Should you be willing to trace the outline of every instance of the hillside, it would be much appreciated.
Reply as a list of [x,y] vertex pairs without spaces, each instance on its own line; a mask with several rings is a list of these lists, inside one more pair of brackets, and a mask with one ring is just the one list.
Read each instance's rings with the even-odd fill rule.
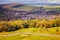
[[[44,6],[38,7],[29,5],[25,4],[27,5],[21,4],[6,4],[0,7],[1,10],[0,11],[0,20],[11,20],[24,19],[24,20],[29,19],[55,19],[55,16],[60,17],[59,14],[60,16],[60,6],[46,6],[42,7]],[[54,16],[54,17],[53,18],[53,16]]]
[[6,8],[10,10],[14,10],[19,11],[20,10],[25,11],[29,11],[33,9],[35,7],[33,6],[32,6],[24,4],[17,3],[13,3],[11,4],[6,4],[2,6],[3,5],[0,5],[4,8]]

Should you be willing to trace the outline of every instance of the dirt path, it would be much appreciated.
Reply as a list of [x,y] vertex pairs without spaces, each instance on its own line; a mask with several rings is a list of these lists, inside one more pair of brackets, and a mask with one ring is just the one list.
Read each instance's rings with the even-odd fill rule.
[[16,34],[12,34],[0,35],[1,36],[13,36],[21,34],[19,35],[24,36],[29,35],[38,36],[51,36],[60,37],[60,35],[56,35],[50,34],[43,34],[31,33],[14,33]]

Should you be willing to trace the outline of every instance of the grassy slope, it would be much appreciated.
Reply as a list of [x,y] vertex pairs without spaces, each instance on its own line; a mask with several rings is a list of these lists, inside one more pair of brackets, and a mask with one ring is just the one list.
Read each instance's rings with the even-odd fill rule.
[[15,8],[11,7],[8,9],[13,10],[20,11],[18,10],[30,11],[34,8],[34,6],[24,5],[25,6]]
[[[27,35],[25,36],[22,34],[23,35],[19,34],[18,35],[12,36],[0,36],[0,40],[60,40],[60,37],[48,36],[41,36],[29,35],[25,34]],[[13,34],[18,33],[19,31],[19,33],[23,32],[24,33],[28,33],[26,32],[31,33],[42,34],[42,33],[45,34],[56,34],[55,30],[58,29],[60,29],[60,28],[49,28],[50,32],[48,31],[44,28],[29,28],[27,29],[23,29],[13,32],[4,32],[0,33],[0,35]]]
[[[13,10],[20,11],[18,10],[27,11],[33,11],[31,10],[37,7],[33,6],[26,5],[21,7],[16,8],[12,8],[12,7],[8,9]],[[56,8],[60,8],[60,6],[42,6],[46,9],[52,8],[50,9],[52,10],[56,9],[57,10]],[[37,8],[39,8],[38,6]]]
[[[42,6],[45,8],[60,8],[60,6]],[[39,7],[41,6],[36,6]]]

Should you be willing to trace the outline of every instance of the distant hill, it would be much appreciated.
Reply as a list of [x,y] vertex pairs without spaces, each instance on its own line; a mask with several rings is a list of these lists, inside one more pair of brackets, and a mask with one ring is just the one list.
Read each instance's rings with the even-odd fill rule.
[[25,11],[29,11],[33,9],[35,7],[33,6],[24,4],[15,3],[11,4],[6,4],[1,7],[6,8],[10,10],[16,10],[16,11],[20,10]]
[[21,4],[23,5],[20,4],[18,5],[12,6],[12,7],[8,9],[13,10],[20,11],[18,10],[26,11],[30,11],[34,8],[36,7],[28,5],[25,5]]
[[60,6],[59,2],[58,4],[56,3],[31,3],[28,5],[39,6]]
[[[29,5],[25,4],[27,5],[22,4],[14,3],[12,4],[5,4],[0,6],[0,20],[9,20],[7,21],[11,20],[24,19],[32,19],[39,18],[37,19],[42,18],[43,19],[53,15],[59,15],[60,13],[60,6],[56,7],[58,6],[40,6],[40,7]],[[45,16],[45,17],[44,18],[44,16]],[[52,17],[51,16],[51,18],[52,18]]]

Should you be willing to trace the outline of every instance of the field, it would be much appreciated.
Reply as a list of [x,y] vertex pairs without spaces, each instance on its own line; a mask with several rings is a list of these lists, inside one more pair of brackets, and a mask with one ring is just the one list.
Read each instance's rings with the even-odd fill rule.
[[[59,35],[57,33],[60,33],[60,32],[56,32],[56,29],[59,29],[59,28],[49,28],[50,30],[47,31],[46,28],[28,28],[28,29],[21,29],[21,30],[18,30],[13,32],[2,32],[2,33],[0,33],[0,40],[60,40],[60,36],[59,36],[60,34]],[[52,30],[54,30],[53,32]],[[52,30],[51,29],[52,29]],[[60,30],[59,31],[60,31]]]

